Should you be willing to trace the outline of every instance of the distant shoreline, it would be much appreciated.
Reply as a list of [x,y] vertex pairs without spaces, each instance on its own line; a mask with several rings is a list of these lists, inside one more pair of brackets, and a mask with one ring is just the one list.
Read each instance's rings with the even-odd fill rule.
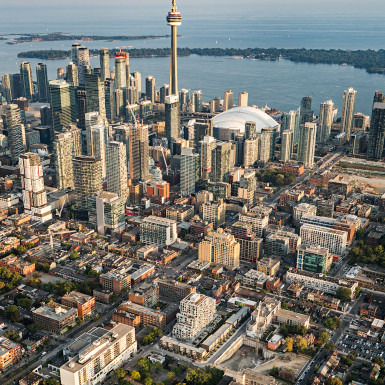
[[[27,43],[35,42],[54,41],[82,41],[86,42],[93,41],[99,41],[103,40],[108,41],[133,40],[147,40],[167,38],[170,36],[168,35],[148,35],[132,36],[118,35],[114,36],[94,35],[79,35],[67,34],[60,32],[53,33],[44,33],[26,34],[22,34],[18,37],[6,43],[7,44],[11,45]],[[10,34],[6,36],[19,36],[16,34]]]
[[[323,64],[333,64],[347,66],[352,66],[359,69],[365,69],[368,73],[385,74],[385,50],[364,50],[350,51],[331,49],[332,50],[316,49],[287,49],[269,48],[267,49],[259,48],[237,49],[235,48],[178,48],[178,56],[184,57],[192,55],[205,56],[230,57],[237,59],[264,60],[274,61],[281,58],[298,63]],[[37,50],[33,51],[20,52],[17,57],[21,58],[40,59],[46,60],[63,59],[69,58],[72,55],[70,50]],[[170,55],[170,48],[135,48],[125,50],[133,58],[166,57]],[[98,55],[99,49],[90,49],[90,55]],[[110,54],[112,58],[119,49],[111,49]]]

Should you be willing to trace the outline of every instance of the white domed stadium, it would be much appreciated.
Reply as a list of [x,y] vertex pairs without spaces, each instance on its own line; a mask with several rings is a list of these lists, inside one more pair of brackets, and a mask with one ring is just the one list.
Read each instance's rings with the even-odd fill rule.
[[220,140],[231,140],[232,134],[245,134],[245,126],[246,122],[254,122],[256,126],[256,132],[259,133],[265,128],[278,128],[278,123],[272,118],[260,109],[252,107],[234,107],[218,115],[213,118],[214,136]]

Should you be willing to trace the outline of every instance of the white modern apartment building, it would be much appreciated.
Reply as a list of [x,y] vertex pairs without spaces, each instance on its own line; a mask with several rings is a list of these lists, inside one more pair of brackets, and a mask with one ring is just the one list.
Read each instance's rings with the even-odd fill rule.
[[204,327],[212,321],[216,310],[216,304],[214,299],[198,293],[191,293],[181,301],[179,307],[180,311],[177,315],[177,322],[172,331],[172,336],[175,338],[186,341],[192,341],[200,334]]
[[346,250],[347,238],[347,232],[339,230],[318,226],[310,224],[303,224],[300,229],[300,235],[302,240],[302,244],[313,245],[318,245],[321,247],[329,249],[329,252],[336,255],[343,255]]
[[60,367],[60,380],[62,385],[95,385],[101,383],[110,371],[119,367],[130,357],[137,351],[137,343],[135,337],[135,328],[120,323],[109,331],[101,328],[95,328],[81,336],[64,349],[64,353],[70,360]]
[[317,211],[317,206],[306,203],[300,203],[295,207],[293,209],[293,222],[297,227],[300,223],[301,218],[306,215],[310,215],[315,216]]
[[323,274],[317,274],[290,268],[286,274],[286,282],[290,284],[293,283],[297,283],[303,285],[307,288],[324,292],[330,294],[335,295],[338,289],[341,287],[349,288],[352,293],[352,297],[354,296],[356,288],[358,287],[358,283],[354,281],[347,279],[341,279],[327,276]]
[[177,239],[177,221],[170,219],[154,216],[150,216],[145,218],[140,226],[141,230],[140,237],[142,243],[147,244],[152,244],[160,246],[167,246],[173,244]]
[[239,221],[242,222],[250,223],[252,224],[253,232],[255,232],[258,237],[262,237],[264,229],[268,226],[269,218],[269,216],[262,213],[254,212],[250,212],[246,214],[240,214],[239,217]]

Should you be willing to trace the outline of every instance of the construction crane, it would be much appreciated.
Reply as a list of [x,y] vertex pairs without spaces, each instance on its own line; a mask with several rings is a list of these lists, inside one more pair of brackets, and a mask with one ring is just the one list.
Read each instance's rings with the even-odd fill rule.
[[56,211],[56,215],[61,218],[62,212],[65,204],[67,200],[68,195],[66,194],[63,202],[61,206],[60,212],[57,208]]
[[161,150],[164,162],[166,169],[166,175],[168,176],[169,169],[170,167],[167,163],[165,155],[165,150],[163,146],[162,145]]
[[135,129],[136,127],[137,129],[138,124],[137,122],[137,118],[136,118],[134,113],[131,107],[129,109],[131,113],[134,120]]

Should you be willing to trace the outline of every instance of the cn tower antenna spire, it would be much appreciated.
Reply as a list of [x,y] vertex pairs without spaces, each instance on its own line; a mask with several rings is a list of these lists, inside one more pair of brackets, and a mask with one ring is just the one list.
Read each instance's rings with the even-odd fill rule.
[[181,25],[182,18],[180,13],[177,11],[176,0],[172,0],[172,8],[167,17],[167,21],[171,28],[171,41],[170,64],[170,95],[178,95],[178,90],[177,67],[177,27]]

